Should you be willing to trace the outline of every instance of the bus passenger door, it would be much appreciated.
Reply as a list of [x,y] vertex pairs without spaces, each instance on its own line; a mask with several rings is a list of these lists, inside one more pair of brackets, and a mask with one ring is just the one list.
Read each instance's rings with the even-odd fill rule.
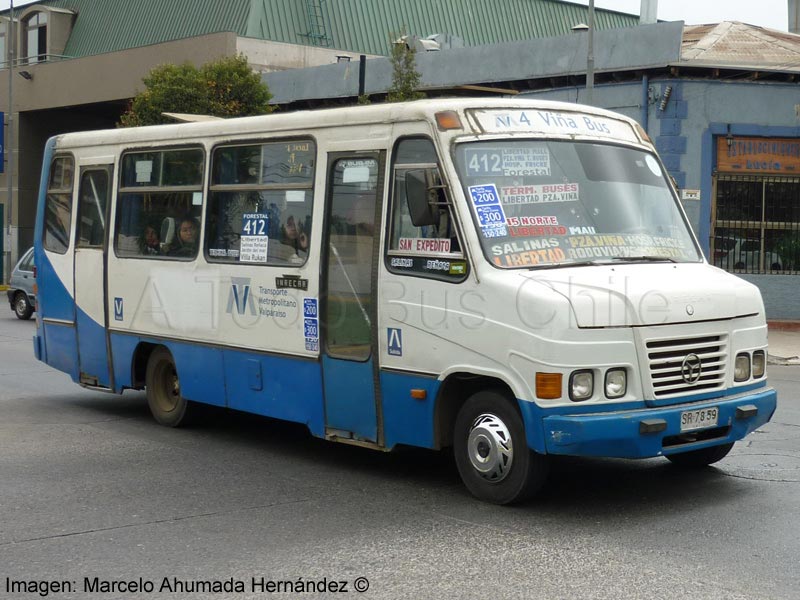
[[112,388],[109,348],[107,342],[107,312],[105,254],[111,182],[112,165],[82,167],[80,172],[74,269],[75,311],[78,347],[79,382],[89,386]]
[[326,256],[323,263],[321,299],[322,361],[325,402],[326,437],[380,443],[379,432],[380,413],[377,382],[377,304],[375,300],[377,264],[376,247],[379,241],[380,206],[383,195],[385,152],[329,153],[325,242]]

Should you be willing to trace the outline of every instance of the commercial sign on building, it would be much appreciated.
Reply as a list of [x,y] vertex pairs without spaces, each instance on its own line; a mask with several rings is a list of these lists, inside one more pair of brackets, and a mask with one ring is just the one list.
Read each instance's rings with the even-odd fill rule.
[[717,168],[718,172],[756,174],[778,174],[795,175],[800,174],[800,140],[789,138],[775,138],[735,137],[731,139],[721,135],[717,140]]

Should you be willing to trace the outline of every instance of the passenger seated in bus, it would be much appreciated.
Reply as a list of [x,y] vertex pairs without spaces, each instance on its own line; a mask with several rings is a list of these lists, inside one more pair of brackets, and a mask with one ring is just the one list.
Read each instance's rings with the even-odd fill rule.
[[188,257],[193,257],[196,253],[197,249],[199,226],[197,221],[194,217],[188,216],[181,219],[176,238],[167,251],[167,256]]
[[140,239],[140,246],[141,254],[148,255],[159,255],[161,246],[160,236],[154,225],[150,224],[147,224]]
[[307,252],[308,246],[308,237],[304,230],[302,224],[297,223],[293,215],[290,214],[282,228],[281,243],[290,247],[294,250],[295,255],[299,257],[304,257]]

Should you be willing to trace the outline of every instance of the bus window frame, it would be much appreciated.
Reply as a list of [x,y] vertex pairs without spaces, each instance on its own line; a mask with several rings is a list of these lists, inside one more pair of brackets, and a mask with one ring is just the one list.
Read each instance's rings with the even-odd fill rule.
[[[48,170],[48,174],[47,187],[45,191],[45,213],[43,221],[42,240],[42,249],[46,252],[50,252],[63,256],[73,251],[75,242],[73,234],[76,217],[73,213],[77,211],[77,204],[75,200],[77,177],[77,161],[74,152],[66,151],[60,151],[52,157]],[[50,185],[50,181],[53,171],[53,166],[57,160],[63,158],[70,158],[72,161],[72,185],[69,189],[70,207],[70,223],[67,229],[68,237],[63,253],[47,247],[47,213],[46,208],[48,204],[48,197],[51,191]],[[66,193],[67,188],[58,188],[55,193]]]
[[[409,134],[397,138],[393,143],[390,165],[390,183],[386,213],[387,213],[383,259],[384,267],[394,275],[421,278],[455,284],[463,283],[469,276],[471,269],[467,251],[465,249],[465,238],[458,218],[452,191],[453,187],[447,182],[441,160],[441,156],[432,137],[426,134]],[[459,252],[420,254],[391,248],[395,216],[395,203],[397,196],[397,185],[396,174],[399,170],[408,171],[417,169],[432,169],[437,172],[444,187],[451,224],[460,248]],[[422,271],[402,269],[391,265],[393,258],[405,258],[413,260],[434,260],[452,262],[461,262],[465,264],[464,272],[456,276],[434,271]],[[429,142],[433,148],[437,161],[436,163],[397,163],[398,148],[401,143],[410,140],[424,140]]]
[[[220,141],[211,145],[208,150],[208,175],[206,181],[206,199],[203,220],[205,225],[208,218],[207,210],[212,192],[267,191],[279,191],[306,190],[310,191],[311,204],[309,213],[311,217],[312,229],[314,229],[314,210],[316,205],[315,192],[318,188],[317,181],[320,162],[320,145],[316,136],[310,134],[286,137],[272,138],[248,138]],[[314,169],[308,185],[272,184],[212,184],[214,153],[221,148],[239,147],[297,142],[310,141],[314,146]],[[300,268],[306,265],[311,256],[311,235],[308,235],[308,247],[302,263],[279,263],[267,261],[263,263],[232,261],[209,255],[208,228],[203,228],[202,245],[203,255],[207,263],[212,264],[247,267]]]
[[[208,179],[210,177],[207,147],[199,140],[185,145],[142,146],[128,147],[120,149],[116,156],[118,163],[118,172],[112,199],[114,211],[113,234],[113,252],[116,259],[127,260],[143,260],[190,262],[195,261],[200,255],[199,247],[204,233],[203,226],[204,222]],[[120,213],[121,204],[120,199],[121,194],[130,193],[138,193],[162,192],[166,189],[175,192],[193,192],[200,191],[202,198],[198,220],[198,249],[192,257],[182,257],[178,256],[138,254],[134,255],[120,255],[118,251],[118,244]],[[167,188],[159,186],[147,186],[123,188],[122,179],[124,175],[123,160],[126,155],[131,154],[149,152],[164,152],[174,150],[186,150],[198,149],[202,152],[203,169],[200,184],[188,186],[171,186]]]
[[[79,168],[80,176],[78,180],[76,201],[77,207],[75,225],[75,248],[101,249],[105,249],[110,230],[108,220],[108,216],[111,206],[114,181],[113,164],[97,164],[95,165],[86,165]],[[106,204],[104,208],[105,214],[102,215],[106,220],[103,233],[103,241],[98,244],[94,244],[82,241],[80,230],[82,218],[82,200],[81,195],[83,179],[85,175],[94,172],[99,172],[107,174],[107,184],[108,186]]]

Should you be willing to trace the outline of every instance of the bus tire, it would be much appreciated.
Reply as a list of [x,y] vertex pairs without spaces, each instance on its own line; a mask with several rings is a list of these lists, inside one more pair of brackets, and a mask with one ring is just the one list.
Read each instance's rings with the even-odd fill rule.
[[185,421],[189,402],[181,395],[179,378],[173,357],[166,347],[158,347],[151,354],[148,360],[146,372],[146,394],[149,407],[154,418],[159,424],[170,427],[178,427]]
[[666,458],[677,466],[685,468],[700,468],[708,466],[722,460],[730,452],[734,445],[733,443],[729,443],[682,453],[667,455]]
[[495,504],[509,504],[525,500],[541,489],[546,480],[549,464],[546,456],[533,452],[528,448],[521,416],[512,403],[512,399],[499,390],[484,390],[476,393],[467,400],[457,415],[454,430],[454,450],[456,462],[462,480],[471,493],[480,499]]

